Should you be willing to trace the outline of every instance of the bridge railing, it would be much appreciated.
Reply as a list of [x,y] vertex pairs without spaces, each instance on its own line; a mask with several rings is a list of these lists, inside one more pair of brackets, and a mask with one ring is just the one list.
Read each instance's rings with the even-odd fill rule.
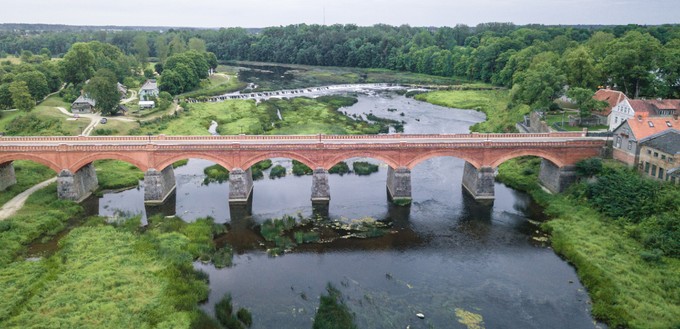
[[553,132],[549,133],[480,133],[458,134],[396,134],[374,135],[325,135],[321,134],[315,135],[232,135],[210,136],[176,136],[158,135],[136,136],[0,136],[0,141],[33,142],[122,142],[127,141],[131,142],[170,141],[227,141],[288,140],[292,141],[327,140],[378,140],[393,139],[397,140],[406,139],[492,139],[501,138],[505,139],[512,138],[571,138],[586,137],[586,132]]

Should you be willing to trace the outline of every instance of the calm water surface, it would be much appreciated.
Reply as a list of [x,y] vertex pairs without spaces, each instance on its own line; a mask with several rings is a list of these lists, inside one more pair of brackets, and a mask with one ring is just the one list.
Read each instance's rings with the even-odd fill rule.
[[[226,239],[237,251],[232,268],[216,269],[210,264],[195,263],[195,267],[209,273],[211,294],[203,309],[212,314],[213,304],[226,293],[232,294],[235,309],[242,307],[250,309],[254,319],[253,328],[311,328],[319,297],[329,282],[341,291],[360,328],[468,328],[455,313],[461,310],[481,315],[484,328],[594,328],[588,296],[571,267],[544,244],[535,240],[540,235],[529,219],[542,220],[528,196],[496,183],[496,199],[491,206],[477,203],[461,190],[461,180],[464,162],[460,159],[444,157],[425,161],[412,170],[413,206],[405,208],[389,206],[385,187],[387,167],[382,163],[378,172],[369,176],[331,175],[329,180],[331,188],[330,217],[351,219],[371,217],[392,223],[392,233],[379,238],[362,240],[342,239],[329,244],[304,245],[280,257],[269,257],[259,245],[259,237],[254,227],[268,218],[299,214],[310,216],[313,212],[310,200],[311,176],[260,180],[255,182],[251,216],[245,209],[230,208],[228,202],[228,183],[203,185],[203,169],[213,163],[199,159],[191,159],[188,165],[176,169],[177,195],[164,209],[145,209],[143,202],[143,187],[122,192],[105,194],[99,201],[99,214],[109,216],[123,216],[158,211],[177,215],[188,221],[211,215],[219,223],[229,224],[230,232]],[[359,95],[359,102],[351,107],[339,110],[351,114],[373,113],[378,116],[406,121],[405,133],[435,133],[468,132],[468,126],[485,119],[479,112],[444,108],[387,93],[377,93],[373,95]],[[290,159],[273,159],[275,163],[290,167]],[[416,318],[416,313],[424,313],[425,319]]]

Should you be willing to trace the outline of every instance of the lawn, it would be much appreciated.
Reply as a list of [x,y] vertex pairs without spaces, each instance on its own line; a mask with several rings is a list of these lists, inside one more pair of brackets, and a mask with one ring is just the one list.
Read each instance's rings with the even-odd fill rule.
[[200,89],[182,94],[177,96],[181,98],[194,98],[202,96],[212,96],[219,95],[236,91],[243,89],[247,84],[238,80],[238,76],[222,73],[215,73],[206,80],[202,81]]

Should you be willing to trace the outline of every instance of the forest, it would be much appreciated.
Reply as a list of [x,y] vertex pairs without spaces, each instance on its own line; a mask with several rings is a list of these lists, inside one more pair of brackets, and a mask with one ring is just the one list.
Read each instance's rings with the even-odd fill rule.
[[568,27],[535,25],[519,26],[509,23],[486,23],[471,27],[463,25],[435,28],[380,25],[365,27],[353,25],[293,25],[252,30],[242,28],[202,29],[170,29],[166,31],[94,30],[69,31],[17,30],[0,31],[0,55],[11,54],[19,56],[25,51],[62,57],[75,42],[98,41],[114,45],[126,55],[132,55],[142,63],[150,59],[161,63],[171,56],[189,49],[212,52],[221,61],[241,60],[311,65],[380,68],[462,78],[513,88],[514,101],[538,107],[547,107],[551,100],[562,94],[564,86],[592,89],[603,86],[615,87],[631,97],[680,98],[680,25],[641,26],[637,25]]

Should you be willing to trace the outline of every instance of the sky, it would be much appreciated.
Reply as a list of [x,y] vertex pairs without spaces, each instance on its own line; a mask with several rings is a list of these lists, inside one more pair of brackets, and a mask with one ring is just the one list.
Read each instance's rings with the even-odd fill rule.
[[381,23],[390,25],[433,26],[454,26],[458,24],[475,25],[486,22],[510,22],[520,25],[535,23],[556,25],[563,24],[639,24],[648,25],[670,23],[680,23],[680,0],[420,0],[238,0],[194,0],[190,1],[168,0],[1,0],[0,23],[37,23],[79,25],[158,26],[181,27],[265,27],[303,23],[312,24],[354,24],[365,26]]

